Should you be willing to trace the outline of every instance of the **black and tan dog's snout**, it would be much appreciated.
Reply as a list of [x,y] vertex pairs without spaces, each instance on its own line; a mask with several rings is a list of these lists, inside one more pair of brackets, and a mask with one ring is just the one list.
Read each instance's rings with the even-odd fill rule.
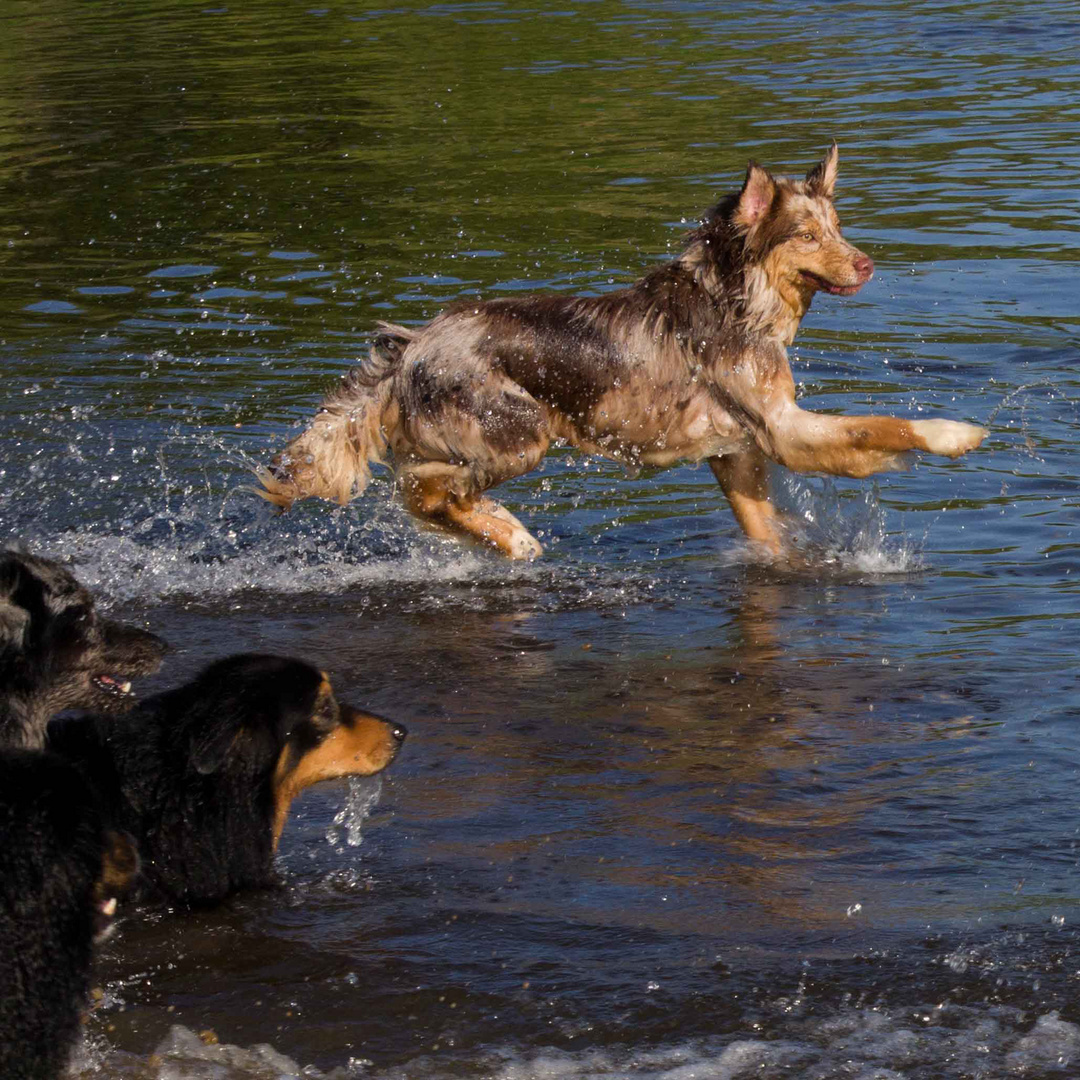
[[377,772],[389,765],[397,755],[408,734],[404,725],[369,712],[357,709],[347,704],[341,707],[342,730],[352,734],[340,741],[347,756],[351,752],[356,763],[370,762],[374,767],[366,771]]

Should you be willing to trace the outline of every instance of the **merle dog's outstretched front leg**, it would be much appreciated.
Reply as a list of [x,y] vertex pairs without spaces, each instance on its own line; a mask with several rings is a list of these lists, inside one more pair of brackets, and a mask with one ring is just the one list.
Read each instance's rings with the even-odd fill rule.
[[940,419],[912,420],[888,416],[847,416],[813,412],[799,408],[785,350],[764,348],[723,372],[717,391],[722,402],[740,419],[761,452],[771,460],[799,473],[822,473],[857,478],[909,467],[909,453],[919,451],[955,458],[979,446],[988,434],[986,429],[970,423]]
[[802,410],[792,401],[769,416],[763,436],[775,461],[797,472],[819,472],[855,478],[908,467],[910,452],[919,451],[955,458],[980,445],[988,433],[986,429],[972,424],[941,419],[911,420],[886,416],[839,416]]
[[777,512],[769,497],[767,459],[800,473],[821,473],[856,478],[909,467],[911,453],[919,451],[955,458],[982,444],[988,430],[970,423],[940,419],[906,419],[888,416],[850,416],[819,413],[801,409],[795,399],[795,388],[784,351],[763,349],[746,362],[728,367],[715,389],[722,404],[740,419],[753,441],[731,454],[709,459],[709,464],[731,504],[735,517],[749,539],[765,543],[775,554],[783,547]]

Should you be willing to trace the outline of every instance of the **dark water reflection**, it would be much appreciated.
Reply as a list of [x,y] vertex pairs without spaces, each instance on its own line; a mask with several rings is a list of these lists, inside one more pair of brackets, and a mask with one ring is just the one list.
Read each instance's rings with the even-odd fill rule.
[[[1080,1056],[1076,914],[1077,341],[1080,22],[1070,4],[831,3],[583,2],[566,8],[510,4],[136,5],[12,0],[0,13],[0,528],[74,564],[112,607],[151,624],[178,646],[158,687],[235,648],[301,653],[330,669],[347,696],[406,722],[413,736],[366,819],[361,793],[333,785],[304,799],[282,845],[283,890],[196,915],[133,914],[108,952],[83,1069],[98,1077],[285,1076],[308,1064],[334,1077],[1067,1076]],[[376,318],[416,323],[459,296],[612,288],[666,255],[697,212],[739,181],[748,156],[790,170],[808,167],[834,135],[841,145],[840,215],[879,272],[856,299],[819,298],[797,342],[795,372],[808,407],[971,418],[992,426],[989,444],[964,462],[929,462],[874,486],[776,478],[781,497],[804,531],[813,570],[787,575],[753,563],[707,470],[684,468],[638,477],[565,453],[505,489],[506,500],[544,539],[546,559],[518,568],[414,532],[382,481],[348,511],[306,505],[279,519],[244,492],[251,460],[264,460],[366,343]],[[196,1049],[170,1025],[216,1030],[225,1047]],[[344,844],[333,818],[343,809],[364,843]],[[267,1042],[286,1061],[237,1049]]]

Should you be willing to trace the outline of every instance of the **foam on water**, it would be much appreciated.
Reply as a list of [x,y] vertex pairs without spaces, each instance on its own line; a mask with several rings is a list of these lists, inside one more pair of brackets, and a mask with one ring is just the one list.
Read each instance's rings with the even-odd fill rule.
[[193,597],[219,599],[254,590],[280,594],[345,591],[354,586],[384,581],[429,582],[467,580],[482,575],[489,561],[483,555],[447,541],[425,543],[422,537],[395,556],[354,560],[348,546],[330,544],[319,534],[283,537],[256,550],[240,548],[207,557],[205,539],[148,547],[136,537],[75,531],[60,538],[25,538],[38,553],[72,563],[81,581],[119,603]]
[[1080,1027],[1051,1011],[1031,1021],[1018,1010],[995,1005],[979,1008],[940,1005],[902,1010],[850,1008],[807,1020],[793,1020],[778,1037],[765,1039],[753,1033],[653,1047],[619,1046],[570,1051],[553,1048],[492,1047],[469,1056],[428,1053],[399,1066],[379,1067],[370,1061],[344,1055],[342,1062],[326,1071],[299,1064],[266,1043],[246,1048],[219,1042],[213,1032],[199,1034],[176,1024],[147,1060],[111,1051],[102,1043],[83,1046],[73,1074],[80,1078],[152,1077],[156,1080],[290,1080],[301,1076],[313,1080],[437,1080],[449,1076],[507,1080],[597,1080],[623,1077],[634,1080],[748,1080],[753,1077],[794,1077],[821,1080],[842,1076],[860,1080],[940,1080],[944,1077],[987,1078],[1013,1074],[1030,1078],[1074,1076],[1080,1064]]

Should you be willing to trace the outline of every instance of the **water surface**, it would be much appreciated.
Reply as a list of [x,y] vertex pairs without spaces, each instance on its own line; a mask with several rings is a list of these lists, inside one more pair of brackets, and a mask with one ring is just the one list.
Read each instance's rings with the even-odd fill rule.
[[[1066,3],[649,3],[395,5],[13,3],[0,16],[0,420],[0,531],[71,564],[112,610],[162,632],[177,649],[146,690],[171,685],[223,653],[249,648],[305,655],[332,672],[341,696],[404,721],[412,737],[381,786],[327,785],[302,799],[281,844],[282,888],[205,913],[131,912],[105,955],[79,1074],[94,1077],[433,1077],[972,1077],[1073,1075],[1080,1059],[1076,653],[1080,120],[1079,18]],[[698,212],[739,183],[750,156],[788,173],[812,166],[834,136],[842,148],[838,207],[850,238],[876,260],[876,279],[853,299],[818,298],[792,351],[805,407],[970,419],[992,428],[987,445],[961,462],[933,460],[870,485],[776,475],[776,487],[816,556],[806,572],[763,567],[745,547],[708,470],[686,467],[638,476],[564,450],[501,493],[547,547],[543,561],[520,567],[414,530],[383,478],[348,510],[307,503],[280,517],[248,493],[249,467],[279,449],[368,342],[377,318],[416,325],[456,298],[541,290],[596,292],[625,283],[674,251]]]

